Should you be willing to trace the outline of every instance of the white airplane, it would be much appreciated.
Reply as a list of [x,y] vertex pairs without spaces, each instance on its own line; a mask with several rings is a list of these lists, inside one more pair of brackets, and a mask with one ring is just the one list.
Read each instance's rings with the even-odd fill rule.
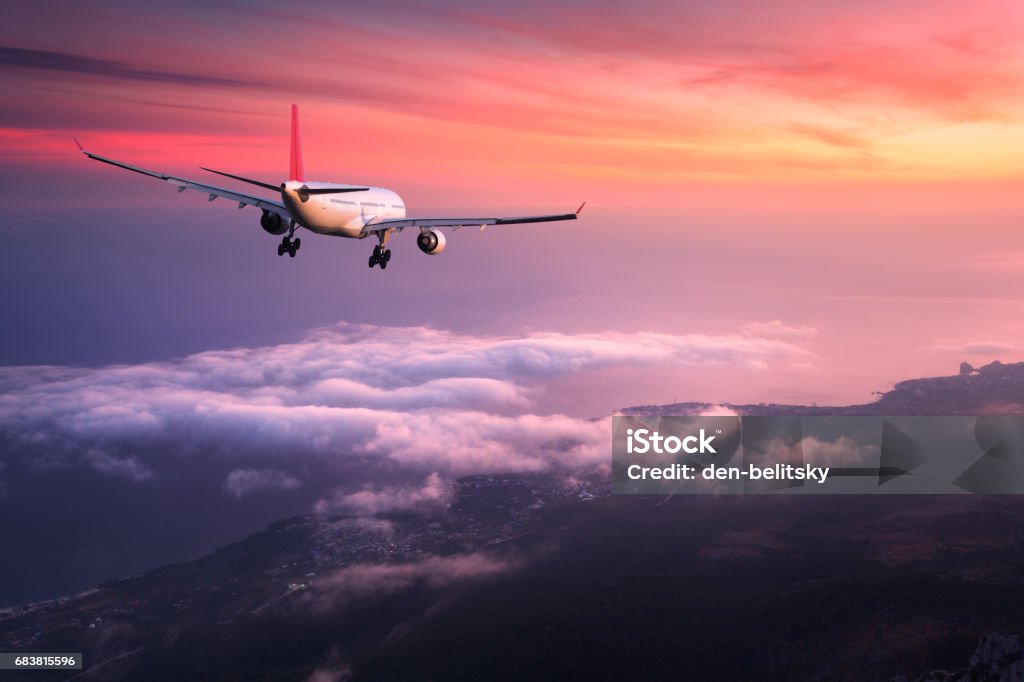
[[301,245],[301,238],[293,238],[296,230],[301,227],[315,233],[357,239],[374,236],[379,240],[369,259],[369,268],[379,265],[384,270],[391,258],[391,251],[387,247],[391,234],[412,227],[418,227],[417,245],[422,252],[431,255],[441,254],[447,244],[441,228],[479,227],[482,231],[485,226],[570,220],[576,219],[586,202],[574,213],[521,217],[491,218],[407,218],[404,201],[393,191],[383,188],[321,182],[307,182],[304,177],[297,105],[291,106],[290,178],[279,186],[207,168],[201,169],[280,193],[280,199],[266,199],[137,167],[88,152],[74,139],[81,152],[90,158],[162,180],[178,187],[179,193],[191,188],[206,193],[210,202],[221,196],[237,203],[239,209],[251,204],[262,210],[261,227],[274,236],[284,235],[278,247],[278,255],[295,256]]

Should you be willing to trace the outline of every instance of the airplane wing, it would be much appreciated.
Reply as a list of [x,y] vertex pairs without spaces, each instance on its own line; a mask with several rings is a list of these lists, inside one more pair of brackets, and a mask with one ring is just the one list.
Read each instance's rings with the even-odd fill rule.
[[362,228],[362,234],[366,236],[384,231],[400,231],[408,227],[431,228],[439,228],[446,227],[455,230],[465,227],[478,227],[482,229],[489,225],[500,225],[575,220],[582,209],[583,205],[573,213],[522,217],[488,218],[409,218],[372,221]]
[[242,208],[247,205],[251,205],[272,213],[276,213],[287,220],[291,220],[291,216],[282,202],[249,195],[234,191],[152,171],[110,159],[87,151],[81,145],[76,138],[75,142],[82,153],[89,158],[135,172],[162,180],[178,187],[179,193],[189,188],[208,194],[209,201],[222,197],[238,203],[238,208]]

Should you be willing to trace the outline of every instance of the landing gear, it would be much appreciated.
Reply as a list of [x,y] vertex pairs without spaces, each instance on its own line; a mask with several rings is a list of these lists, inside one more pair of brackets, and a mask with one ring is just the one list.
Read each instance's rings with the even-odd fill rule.
[[378,264],[382,270],[386,269],[387,265],[391,258],[391,250],[386,248],[390,235],[390,231],[382,231],[377,234],[380,243],[374,247],[373,251],[369,259],[368,264],[371,269]]
[[371,255],[369,258],[368,265],[371,268],[378,264],[382,270],[387,268],[387,264],[391,258],[391,253],[390,249],[386,249],[381,245],[375,246]]
[[301,245],[301,238],[292,239],[293,230],[283,238],[277,249],[278,256],[281,256],[288,252],[290,257],[294,258]]

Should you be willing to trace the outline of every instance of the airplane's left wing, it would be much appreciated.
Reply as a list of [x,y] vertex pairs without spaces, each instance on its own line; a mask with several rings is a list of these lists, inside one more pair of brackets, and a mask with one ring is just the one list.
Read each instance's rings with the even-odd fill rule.
[[291,216],[282,202],[249,195],[234,191],[189,180],[134,166],[92,153],[84,149],[77,139],[75,141],[82,153],[89,158],[128,170],[162,180],[178,187],[179,193],[189,188],[208,194],[209,201],[222,197],[238,203],[238,208],[242,208],[246,205],[251,205],[272,213],[276,213],[287,220],[291,220]]
[[454,230],[465,227],[483,227],[491,225],[501,225],[576,220],[582,208],[582,205],[573,213],[519,217],[475,218],[409,218],[372,221],[362,228],[362,234],[366,236],[384,231],[400,231],[408,227],[431,228],[450,228]]

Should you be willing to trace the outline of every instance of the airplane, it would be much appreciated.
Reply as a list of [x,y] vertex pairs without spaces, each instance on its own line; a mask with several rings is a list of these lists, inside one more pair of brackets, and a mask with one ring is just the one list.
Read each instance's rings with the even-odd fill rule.
[[221,197],[237,202],[239,210],[250,204],[262,210],[260,226],[271,235],[283,237],[277,248],[278,256],[288,253],[293,259],[301,246],[301,238],[294,237],[296,229],[303,228],[313,233],[355,239],[375,237],[379,240],[368,260],[370,269],[378,265],[383,271],[391,259],[390,236],[407,228],[419,228],[416,244],[423,253],[435,256],[445,250],[446,240],[439,228],[450,228],[453,232],[463,227],[478,227],[482,230],[487,226],[572,220],[577,219],[586,202],[573,213],[519,217],[477,218],[407,218],[405,203],[397,193],[385,188],[322,182],[309,182],[305,180],[300,139],[298,106],[291,104],[290,170],[288,180],[276,185],[204,167],[199,168],[209,172],[263,188],[280,194],[280,199],[262,198],[138,167],[89,152],[75,139],[78,148],[88,158],[162,180],[176,186],[179,193],[191,189],[207,193],[209,202]]

